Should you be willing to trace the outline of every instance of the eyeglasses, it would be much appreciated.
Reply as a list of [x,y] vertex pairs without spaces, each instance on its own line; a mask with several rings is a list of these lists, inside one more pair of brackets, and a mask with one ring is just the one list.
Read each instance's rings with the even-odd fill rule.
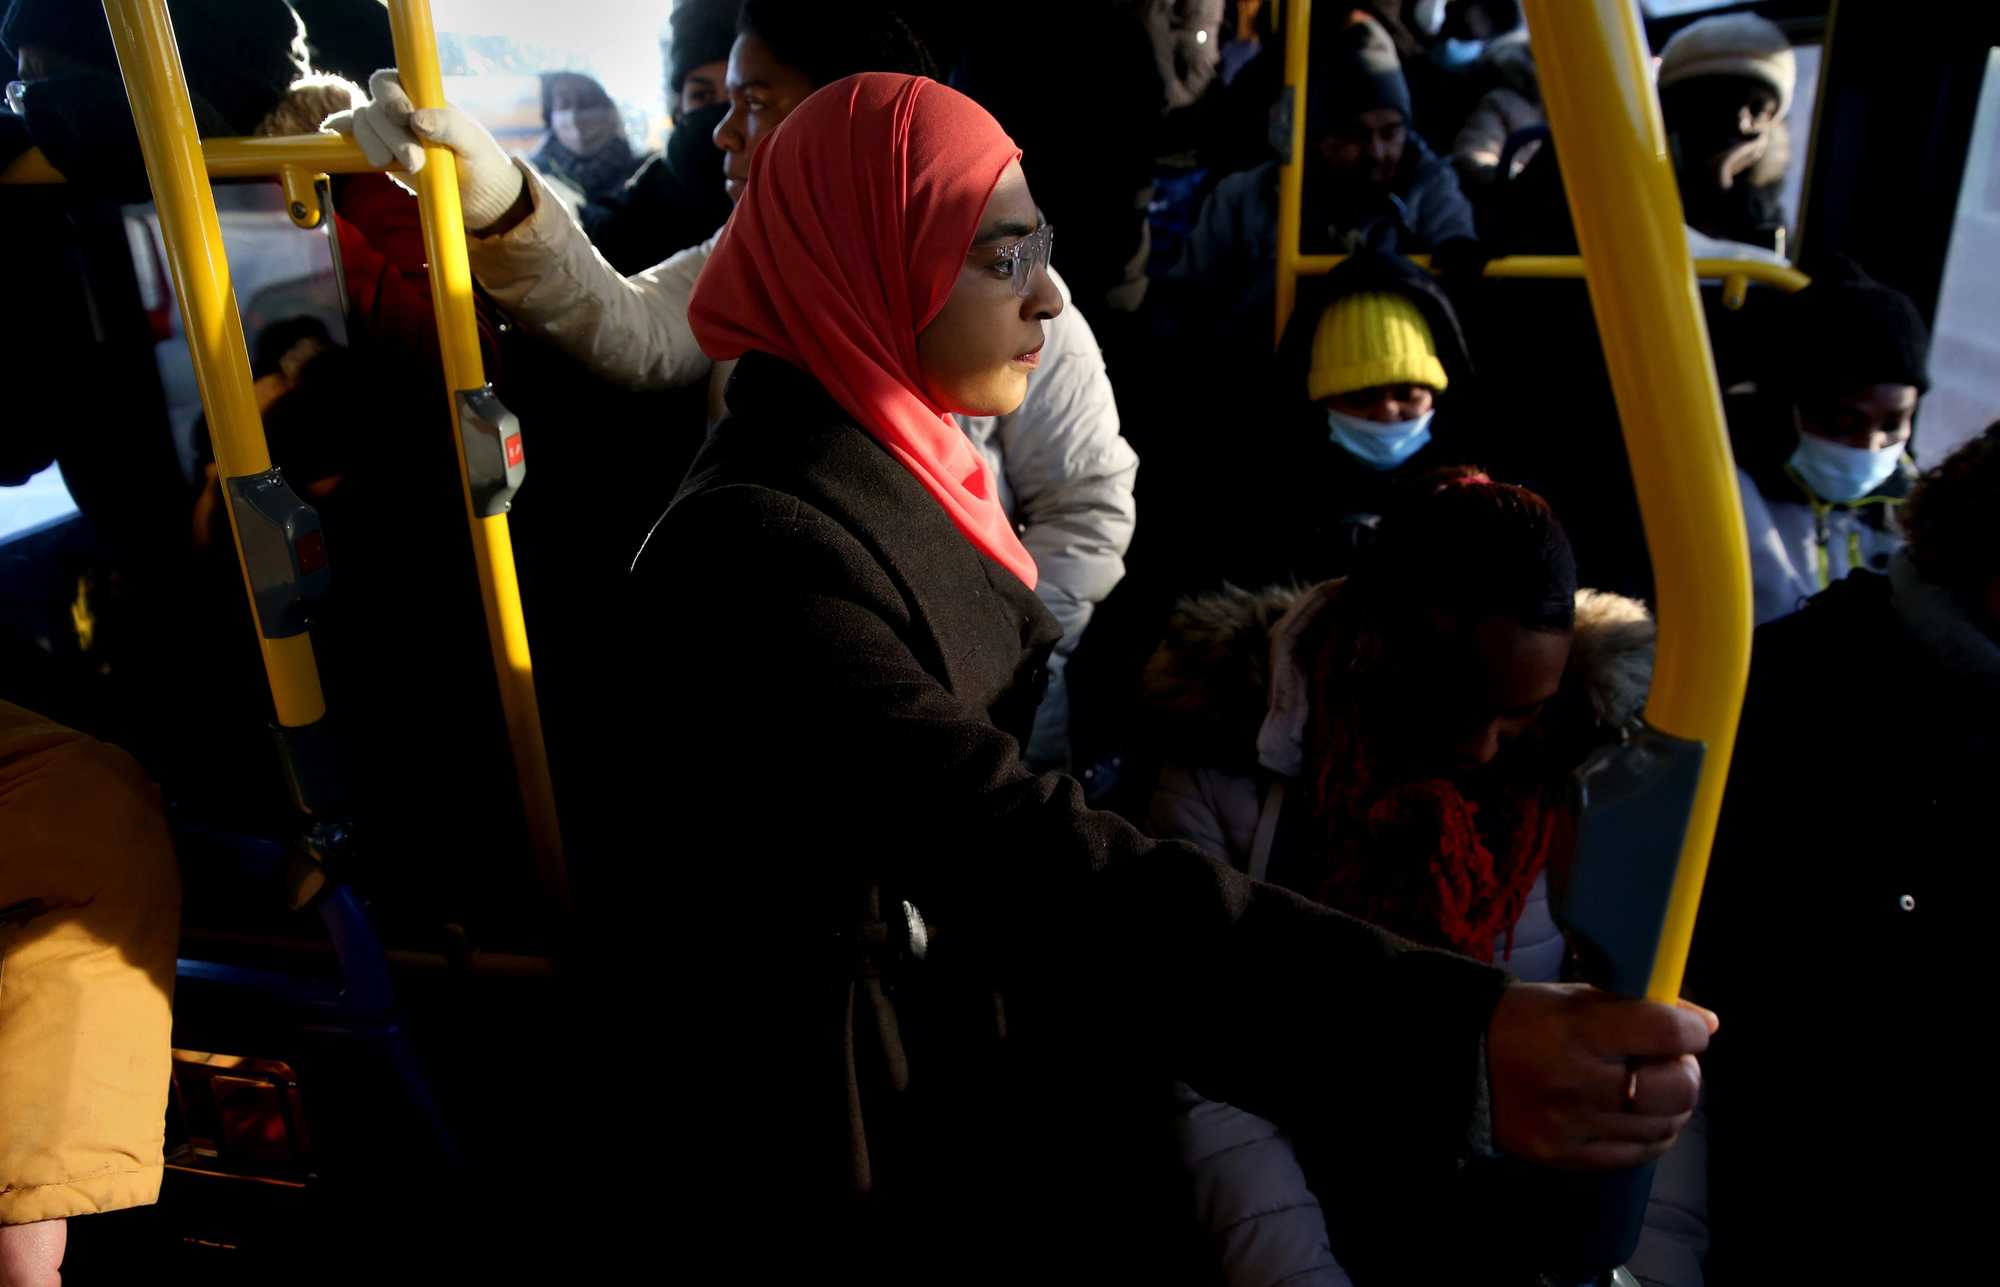
[[1038,276],[1048,270],[1052,259],[1053,225],[1045,222],[1034,232],[993,253],[991,268],[1002,276],[1008,278],[1016,295],[1024,299],[1031,295]]

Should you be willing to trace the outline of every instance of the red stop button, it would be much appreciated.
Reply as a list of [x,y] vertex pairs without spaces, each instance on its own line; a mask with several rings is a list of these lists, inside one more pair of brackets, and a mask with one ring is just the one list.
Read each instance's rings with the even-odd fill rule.
[[512,468],[520,466],[524,463],[524,449],[522,437],[518,432],[507,436],[503,444],[507,467]]
[[313,530],[302,534],[294,541],[294,549],[299,575],[308,576],[321,570],[328,564],[323,531]]

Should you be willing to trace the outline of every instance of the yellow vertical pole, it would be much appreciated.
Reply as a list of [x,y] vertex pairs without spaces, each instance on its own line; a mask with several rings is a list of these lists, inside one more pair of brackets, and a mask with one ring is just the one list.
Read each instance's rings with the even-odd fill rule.
[[[165,251],[221,476],[225,479],[262,475],[272,469],[267,443],[254,397],[245,341],[181,61],[164,0],[105,0],[104,8],[128,94],[163,233]],[[306,728],[324,717],[325,707],[309,631],[280,638],[267,637],[259,613],[233,505],[227,507],[279,725]]]
[[[485,619],[530,839],[546,893],[565,909],[570,901],[568,882],[507,518],[478,513],[466,467],[456,392],[481,389],[485,383],[454,156],[447,148],[429,147],[424,168],[414,178],[418,194],[453,433],[460,436],[460,473]],[[436,40],[428,0],[390,0],[389,9],[400,79],[417,108],[433,108],[445,105]]]
[[1311,0],[1292,0],[1286,13],[1285,73],[1289,134],[1286,160],[1280,168],[1275,293],[1275,342],[1281,340],[1296,301],[1300,242],[1308,84],[1308,45],[1310,36]]
[[1590,293],[1623,425],[1655,573],[1659,623],[1658,656],[1645,718],[1662,732],[1704,744],[1706,751],[1647,995],[1668,1002],[1679,994],[1747,680],[1753,607],[1745,528],[1710,348],[1643,36],[1634,0],[1526,0],[1547,114],[1562,163]]

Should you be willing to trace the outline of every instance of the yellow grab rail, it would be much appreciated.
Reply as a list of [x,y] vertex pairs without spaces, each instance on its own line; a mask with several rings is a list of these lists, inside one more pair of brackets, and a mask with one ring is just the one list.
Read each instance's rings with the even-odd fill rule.
[[[414,178],[418,194],[452,424],[460,437],[460,474],[486,623],[530,839],[546,893],[567,909],[569,887],[506,514],[481,515],[475,501],[467,466],[458,394],[483,388],[485,384],[454,153],[440,146],[426,148],[426,165]],[[445,105],[436,39],[428,0],[390,0],[389,9],[400,78],[413,103],[422,109]]]
[[[170,19],[162,0],[103,0],[130,100],[137,106],[134,117],[163,230],[166,252],[221,473],[226,478],[264,474],[272,467],[251,384],[247,352],[210,184],[211,179],[278,177],[294,220],[311,227],[321,220],[315,183],[328,174],[374,171],[352,138],[331,135],[199,141]],[[461,433],[460,472],[488,633],[529,834],[546,893],[567,910],[570,893],[506,516],[477,513],[466,472],[457,390],[480,390],[485,384],[453,157],[446,149],[431,148],[426,169],[416,178],[454,433]],[[260,621],[259,637],[280,725],[305,727],[323,718],[325,707],[308,632],[274,640],[264,635]],[[435,34],[426,0],[389,0],[392,27],[405,85],[422,106],[443,103]],[[38,150],[31,150],[0,171],[0,184],[61,184],[63,177]]]
[[[371,172],[375,169],[351,138],[330,134],[263,138],[206,139],[199,147],[209,179],[279,178],[291,218],[302,227],[316,228],[323,219],[317,184],[329,175]],[[22,154],[0,172],[0,185],[62,185],[66,180],[37,147]]]
[[1285,115],[1289,134],[1286,157],[1280,167],[1276,263],[1276,319],[1274,343],[1281,340],[1295,305],[1300,264],[1305,134],[1307,111],[1308,50],[1312,0],[1294,0],[1286,16],[1285,65]]
[[1564,171],[1587,282],[1626,439],[1655,573],[1660,637],[1646,719],[1656,730],[1706,746],[1647,993],[1658,1001],[1678,999],[1748,675],[1752,622],[1752,598],[1745,526],[1698,287],[1690,263],[1682,209],[1635,6],[1628,0],[1526,0],[1545,106]]
[[[199,145],[186,82],[164,0],[105,0],[104,8],[130,100],[147,108],[132,113],[160,217],[165,254],[177,296],[220,475],[224,480],[265,474],[272,468],[261,419],[254,397],[245,341],[221,239],[220,225]],[[264,628],[234,506],[227,507],[279,725],[301,729],[319,721],[326,711],[309,631],[272,639]]]
[[[1694,276],[1701,280],[1722,282],[1725,288],[1724,304],[1733,310],[1740,307],[1751,283],[1791,292],[1803,290],[1810,284],[1810,276],[1789,265],[1732,258],[1701,258],[1690,261]],[[1520,255],[1495,258],[1485,265],[1484,276],[1495,279],[1581,280],[1588,276],[1582,256]],[[1306,255],[1294,253],[1290,261],[1292,288],[1279,313],[1278,328],[1280,338],[1296,301],[1296,279],[1327,274],[1347,260],[1345,255]],[[1425,268],[1433,268],[1430,255],[1412,255],[1404,257]],[[1281,267],[1281,294],[1284,279]]]
[[[1308,255],[1301,252],[1305,138],[1312,0],[1298,0],[1286,10],[1285,85],[1289,139],[1285,163],[1280,167],[1275,290],[1275,338],[1280,340],[1295,308],[1299,277],[1325,274],[1345,260],[1344,255]],[[1741,307],[1753,282],[1796,292],[1810,283],[1808,277],[1793,267],[1757,260],[1710,258],[1693,262],[1697,277],[1724,283],[1724,305],[1733,310]],[[1580,256],[1521,255],[1497,258],[1487,263],[1484,275],[1490,278],[1577,279],[1587,276]],[[1411,256],[1413,260],[1429,268],[1428,256]]]

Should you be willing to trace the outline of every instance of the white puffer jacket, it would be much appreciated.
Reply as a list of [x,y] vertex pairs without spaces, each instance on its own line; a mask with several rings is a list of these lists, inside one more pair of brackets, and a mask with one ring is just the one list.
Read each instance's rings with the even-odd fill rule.
[[[1042,358],[1021,408],[1006,416],[958,418],[994,473],[1002,500],[1041,573],[1038,592],[1065,632],[1049,668],[1052,681],[1027,752],[1036,767],[1062,767],[1069,755],[1064,667],[1094,609],[1121,579],[1135,524],[1138,457],[1121,434],[1119,416],[1097,338],[1054,272],[1065,309],[1049,324]],[[522,326],[552,342],[605,379],[642,389],[682,387],[715,377],[717,365],[700,350],[688,321],[689,299],[718,238],[684,250],[645,272],[624,278],[602,258],[531,167],[522,165],[535,208],[528,218],[501,237],[468,237],[471,267],[482,285]]]

